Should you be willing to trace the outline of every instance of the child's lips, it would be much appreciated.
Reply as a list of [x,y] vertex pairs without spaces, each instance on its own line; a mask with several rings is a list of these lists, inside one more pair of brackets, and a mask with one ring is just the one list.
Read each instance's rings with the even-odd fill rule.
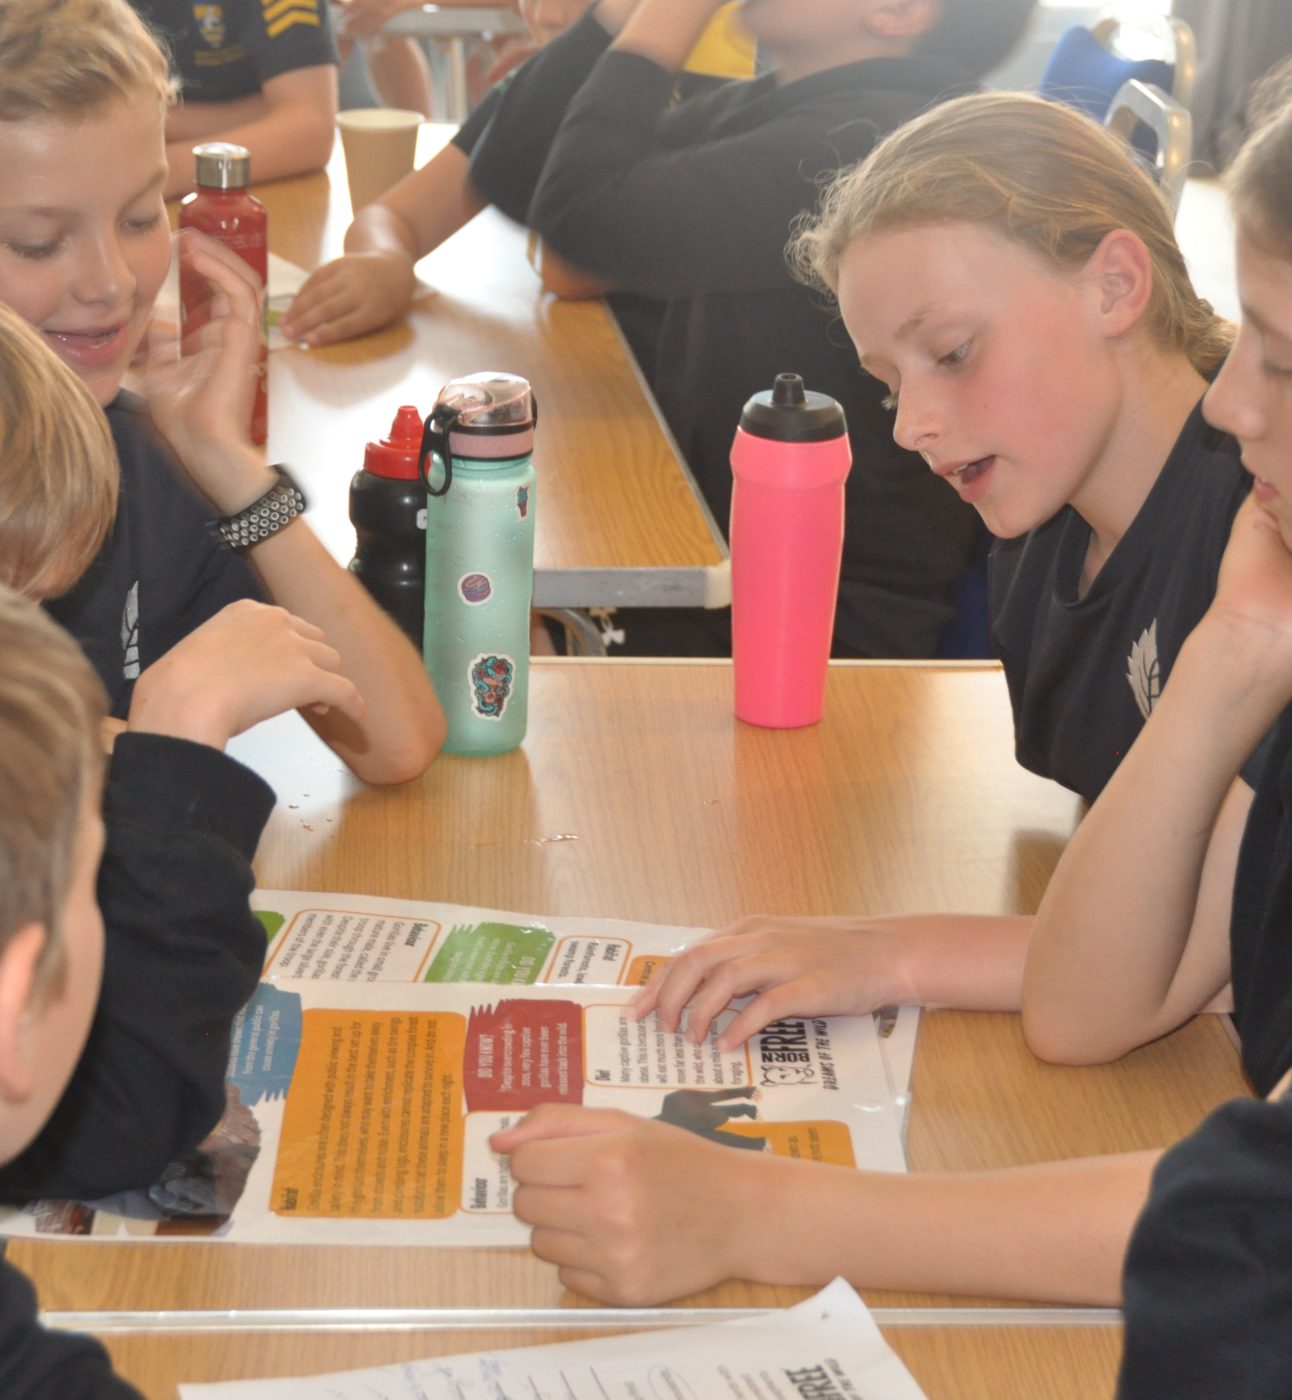
[[112,325],[84,330],[44,329],[45,338],[61,356],[76,366],[88,368],[115,361],[121,354],[130,322],[122,321]]

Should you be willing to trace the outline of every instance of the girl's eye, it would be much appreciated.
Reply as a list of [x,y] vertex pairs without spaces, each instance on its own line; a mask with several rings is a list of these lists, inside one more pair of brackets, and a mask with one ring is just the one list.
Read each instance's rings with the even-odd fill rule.
[[972,347],[972,341],[966,341],[948,353],[940,357],[939,364],[948,367],[956,367],[965,361]]
[[1263,370],[1269,375],[1276,378],[1292,378],[1292,366],[1284,366],[1273,364],[1267,360],[1263,362]]
[[33,260],[51,257],[58,251],[61,245],[57,242],[35,245],[9,241],[5,245],[7,249],[18,257]]
[[156,228],[162,216],[160,211],[151,215],[135,219],[125,220],[125,226],[128,231],[135,233],[144,233]]

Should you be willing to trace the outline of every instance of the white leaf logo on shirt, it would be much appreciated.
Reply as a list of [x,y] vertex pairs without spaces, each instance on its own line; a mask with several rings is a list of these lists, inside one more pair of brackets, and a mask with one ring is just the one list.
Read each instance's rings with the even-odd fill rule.
[[121,639],[123,650],[123,678],[127,680],[137,679],[140,673],[138,639],[138,594],[139,584],[137,579],[127,594],[121,623]]
[[1147,720],[1161,691],[1161,681],[1156,632],[1156,618],[1132,646],[1128,661],[1127,679],[1142,717]]

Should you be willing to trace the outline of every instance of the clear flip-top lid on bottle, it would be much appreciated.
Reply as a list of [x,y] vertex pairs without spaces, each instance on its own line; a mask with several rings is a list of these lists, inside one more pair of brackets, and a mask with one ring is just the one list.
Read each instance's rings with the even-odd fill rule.
[[455,457],[492,459],[522,457],[532,452],[536,409],[530,384],[522,377],[500,371],[483,371],[452,380],[444,386],[437,399],[437,410],[452,409],[455,415],[450,426],[450,450]]

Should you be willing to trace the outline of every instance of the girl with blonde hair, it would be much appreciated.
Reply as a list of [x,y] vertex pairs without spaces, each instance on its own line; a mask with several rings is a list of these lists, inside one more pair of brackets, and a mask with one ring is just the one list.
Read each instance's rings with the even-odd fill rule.
[[[796,252],[833,291],[864,365],[894,397],[895,432],[1007,539],[993,565],[996,616],[1026,759],[1099,797],[1067,849],[1036,917],[747,920],[688,949],[636,1003],[697,1041],[732,998],[750,997],[718,1041],[725,1050],[782,1015],[863,1014],[888,1001],[1021,1011],[1030,1046],[1048,1059],[1090,1062],[1118,1057],[1205,1009],[1230,1007],[1230,917],[1242,827],[1253,793],[1238,773],[1277,714],[1266,693],[1249,705],[1224,662],[1212,600],[1229,529],[1252,529],[1237,443],[1204,420],[1200,403],[1230,338],[1190,285],[1159,194],[1111,138],[1083,117],[1028,97],[991,95],[953,101],[898,130],[834,187]],[[661,1125],[570,1106],[544,1106],[492,1141],[510,1155],[517,1213],[534,1226],[533,1248],[559,1266],[566,1285],[614,1302],[651,1303],[730,1277],[812,1285],[841,1273],[858,1285],[1103,1304],[1118,1303],[1124,1250],[1159,1154],[1151,1151],[983,1173],[883,1175],[728,1151]],[[1273,987],[1251,1000],[1253,964],[1235,924],[1234,978],[1241,980],[1248,1073],[1264,1093],[1277,1076],[1292,1011],[1278,1009]],[[1226,699],[1191,705],[1166,678],[1178,660],[1190,683],[1209,679]],[[1127,659],[1149,650],[1156,647],[1147,687],[1127,685]],[[1206,613],[1201,643],[1184,640]]]

